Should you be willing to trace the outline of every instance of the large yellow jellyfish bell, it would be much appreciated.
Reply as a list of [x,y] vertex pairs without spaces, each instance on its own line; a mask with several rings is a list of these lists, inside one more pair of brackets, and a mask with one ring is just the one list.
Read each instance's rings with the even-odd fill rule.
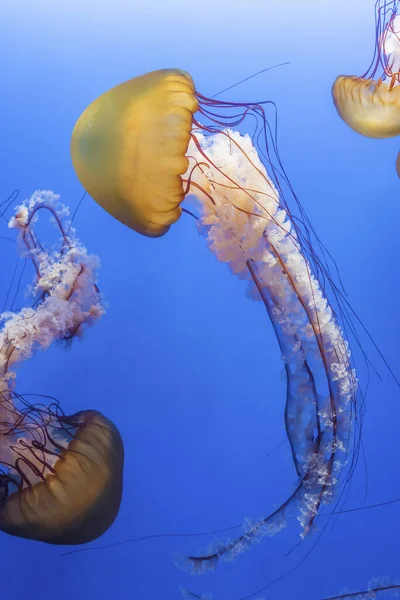
[[181,176],[188,169],[188,160],[185,155],[189,144],[193,115],[198,107],[194,84],[189,74],[177,69],[166,69],[151,72],[129,80],[111,89],[96,99],[83,113],[78,120],[73,131],[71,143],[71,153],[73,165],[82,184],[95,201],[121,222],[140,233],[152,237],[163,236],[179,218],[181,213],[180,205],[184,198],[184,191]]
[[400,135],[400,86],[392,86],[384,82],[352,76],[338,76],[335,81],[332,90],[333,99],[337,110],[344,122],[355,131],[367,137],[376,138],[387,138]]

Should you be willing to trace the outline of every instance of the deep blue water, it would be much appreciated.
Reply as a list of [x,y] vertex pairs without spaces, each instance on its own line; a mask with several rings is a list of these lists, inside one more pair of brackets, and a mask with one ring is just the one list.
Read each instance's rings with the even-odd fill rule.
[[[191,72],[198,90],[208,96],[263,68],[288,60],[291,64],[251,79],[223,96],[236,101],[273,99],[279,107],[279,150],[292,183],[320,237],[335,257],[352,306],[395,371],[400,372],[399,355],[399,183],[394,166],[399,141],[365,139],[349,130],[338,117],[329,94],[334,79],[339,73],[360,74],[368,67],[373,49],[374,0],[287,0],[283,3],[266,0],[204,0],[200,3],[178,0],[67,0],[17,0],[2,7],[0,22],[1,90],[0,194],[2,200],[16,187],[24,199],[38,188],[53,189],[73,209],[83,193],[69,159],[69,140],[74,123],[87,104],[110,87],[139,74],[159,68],[178,67]],[[79,238],[102,262],[99,285],[110,307],[102,320],[68,351],[57,346],[36,355],[18,369],[18,391],[48,394],[57,397],[67,413],[94,407],[114,420],[124,437],[126,456],[124,494],[120,515],[111,529],[88,549],[150,534],[200,532],[226,527],[267,514],[292,491],[295,478],[288,445],[281,445],[269,458],[263,458],[285,438],[283,416],[285,386],[277,343],[263,306],[246,298],[245,286],[211,255],[190,218],[184,216],[163,239],[145,239],[117,223],[87,196],[74,220]],[[155,539],[63,556],[61,548],[0,535],[1,593],[6,598],[23,598],[171,600],[180,598],[179,584],[199,593],[212,590],[215,600],[234,600],[250,594],[293,568],[312,549],[317,533],[286,557],[300,537],[297,522],[291,522],[286,530],[256,546],[232,563],[221,562],[215,572],[196,578],[174,567],[173,552],[193,552],[206,547],[215,537]],[[400,577],[400,504],[347,514],[330,523],[316,546],[297,569],[260,595],[272,600],[319,600],[346,587],[361,589],[374,576]],[[365,458],[360,459],[344,508],[354,508],[400,497],[399,465],[400,392],[365,334],[361,343],[381,376],[370,375],[363,439]],[[0,240],[1,258],[0,288],[2,303],[15,263],[15,247]],[[354,351],[363,387],[368,377],[359,352]],[[8,234],[4,221],[0,235]]]

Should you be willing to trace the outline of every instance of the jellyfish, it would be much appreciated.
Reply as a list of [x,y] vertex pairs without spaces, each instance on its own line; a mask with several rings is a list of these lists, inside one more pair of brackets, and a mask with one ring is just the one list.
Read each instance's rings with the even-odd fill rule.
[[[347,340],[338,319],[352,332],[350,310],[340,284],[336,284],[331,273],[333,263],[314,231],[301,204],[294,193],[279,156],[276,139],[276,111],[273,102],[236,103],[208,98],[197,91],[190,74],[177,68],[151,72],[118,85],[95,100],[80,116],[72,133],[71,152],[74,168],[82,184],[93,198],[112,215],[139,233],[152,237],[163,236],[186,209],[196,220],[199,232],[205,236],[209,247],[218,260],[228,265],[233,274],[247,281],[249,297],[263,302],[276,335],[286,373],[286,402],[283,416],[297,476],[295,489],[281,506],[265,517],[245,522],[243,535],[234,540],[218,544],[202,555],[185,557],[181,562],[196,572],[214,567],[221,557],[233,559],[262,537],[274,535],[283,528],[289,515],[295,513],[301,525],[301,535],[305,536],[312,528],[321,507],[332,499],[348,457],[351,471],[355,466],[349,450],[357,448],[356,426],[360,425],[361,409],[357,400],[357,380]],[[255,125],[251,135],[234,130],[250,121]],[[194,199],[196,213],[180,206],[186,197]],[[269,124],[266,109],[274,111],[275,124]],[[292,210],[284,194],[290,194],[295,202]],[[321,253],[321,258],[312,244],[316,239]],[[338,307],[335,312],[327,292]]]
[[[333,84],[332,93],[335,106],[340,116],[346,124],[358,133],[371,138],[388,138],[400,135],[400,27],[399,0],[377,0],[376,4],[375,33],[375,46],[373,58],[366,72],[360,76],[338,76]],[[400,155],[398,155],[396,163],[396,171],[400,177]]]
[[[65,415],[57,401],[46,397],[35,403],[15,392],[15,365],[30,357],[37,348],[46,349],[55,340],[69,341],[95,322],[105,312],[96,283],[97,258],[88,254],[86,249],[76,239],[72,228],[63,224],[68,211],[59,201],[59,197],[50,191],[38,191],[16,209],[16,213],[9,223],[9,227],[18,228],[21,253],[32,261],[37,278],[31,290],[36,300],[32,306],[14,312],[9,311],[0,315],[0,530],[11,535],[54,544],[81,544],[97,538],[109,528],[117,516],[121,500],[123,467],[123,443],[118,430],[112,422],[96,410],[84,410],[72,415]],[[61,248],[50,253],[39,241],[33,226],[42,210],[49,211],[62,236]]]
[[75,125],[71,141],[71,156],[76,173],[90,195],[104,208],[127,226],[147,236],[157,237],[165,234],[171,225],[179,219],[181,212],[180,206],[185,196],[180,177],[187,171],[188,159],[185,155],[192,128],[192,116],[198,106],[193,81],[188,73],[173,68],[152,72],[130,80],[113,88],[94,101],[85,111]]

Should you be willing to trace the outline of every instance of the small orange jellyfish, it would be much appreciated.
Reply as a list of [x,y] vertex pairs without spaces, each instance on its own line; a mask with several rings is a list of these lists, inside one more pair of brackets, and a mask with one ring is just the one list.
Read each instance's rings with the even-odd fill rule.
[[[373,58],[367,71],[361,76],[338,76],[333,84],[332,91],[333,98],[337,111],[346,124],[358,133],[371,138],[387,138],[400,135],[400,27],[399,0],[378,0],[376,4],[376,44]],[[396,164],[397,171],[400,177],[400,159],[398,156]]]

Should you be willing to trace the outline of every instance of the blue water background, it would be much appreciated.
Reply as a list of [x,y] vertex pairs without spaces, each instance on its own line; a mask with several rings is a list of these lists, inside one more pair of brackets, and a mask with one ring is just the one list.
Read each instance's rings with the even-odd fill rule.
[[[291,64],[252,79],[223,96],[236,101],[273,99],[278,105],[280,153],[293,185],[317,231],[337,261],[350,301],[394,369],[399,373],[400,187],[394,166],[399,140],[367,140],[347,129],[336,114],[329,89],[338,73],[360,74],[367,69],[373,50],[374,0],[285,0],[229,0],[193,2],[180,0],[59,0],[17,0],[5,3],[0,19],[1,95],[0,191],[2,200],[17,186],[25,199],[37,188],[53,189],[74,209],[83,193],[70,162],[69,141],[73,125],[86,105],[107,89],[131,77],[159,68],[178,67],[191,72],[198,90],[209,96],[258,70],[286,60]],[[291,493],[296,479],[288,445],[283,445],[267,459],[263,457],[285,438],[283,418],[285,386],[278,346],[263,306],[246,298],[245,286],[212,256],[187,215],[161,240],[146,239],[123,227],[87,197],[76,216],[77,233],[84,244],[101,258],[100,287],[110,305],[106,316],[67,352],[59,346],[38,354],[18,369],[18,391],[49,394],[58,398],[67,413],[95,407],[114,420],[124,437],[126,453],[124,497],[117,522],[93,547],[147,534],[200,532],[242,523],[244,518],[264,516]],[[176,600],[180,583],[196,592],[213,591],[215,600],[235,600],[253,592],[294,567],[314,545],[318,532],[288,557],[284,556],[297,542],[300,529],[293,521],[283,533],[265,540],[232,563],[221,562],[215,573],[195,578],[174,568],[172,554],[205,549],[215,537],[151,540],[65,556],[60,548],[0,535],[1,593],[3,598],[60,599]],[[272,600],[318,600],[345,587],[361,588],[374,576],[400,577],[400,503],[387,507],[345,515],[330,524],[309,557],[291,574],[260,595]],[[365,336],[362,344],[382,377],[370,376],[363,440],[364,448],[345,507],[350,508],[400,497],[400,392]],[[0,240],[2,302],[15,265],[15,245]],[[360,354],[355,351],[363,386],[367,376]],[[3,221],[1,235],[9,234]]]

